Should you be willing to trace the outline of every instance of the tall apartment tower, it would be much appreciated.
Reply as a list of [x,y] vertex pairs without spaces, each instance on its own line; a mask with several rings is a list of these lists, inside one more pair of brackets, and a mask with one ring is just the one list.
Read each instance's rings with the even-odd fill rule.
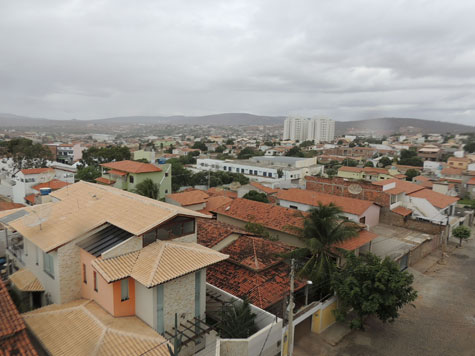
[[308,132],[307,139],[315,141],[316,143],[333,141],[335,134],[335,121],[331,119],[327,118],[312,118],[309,122]]
[[305,118],[297,117],[288,117],[284,122],[284,132],[283,139],[286,140],[300,141],[301,142],[307,140],[308,134],[308,130],[309,124],[308,126],[309,119]]
[[324,141],[328,142],[334,140],[335,128],[335,121],[328,118],[309,118],[289,117],[284,122],[284,130],[283,139],[286,140],[302,141],[309,140],[314,141],[317,143]]

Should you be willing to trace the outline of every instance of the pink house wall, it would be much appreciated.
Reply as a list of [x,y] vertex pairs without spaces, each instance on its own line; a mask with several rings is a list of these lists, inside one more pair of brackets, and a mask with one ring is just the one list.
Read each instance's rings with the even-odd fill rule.
[[[100,274],[96,272],[97,278],[97,291],[94,290],[94,278],[93,274],[94,270],[90,263],[97,258],[82,249],[80,249],[81,275],[81,297],[87,299],[91,299],[95,301],[112,315],[114,315],[114,288],[113,283],[109,284],[102,278]],[[87,283],[84,283],[83,279],[83,264],[87,265],[86,266]]]
[[365,223],[370,227],[372,227],[379,224],[380,206],[373,204],[359,217],[365,217]]

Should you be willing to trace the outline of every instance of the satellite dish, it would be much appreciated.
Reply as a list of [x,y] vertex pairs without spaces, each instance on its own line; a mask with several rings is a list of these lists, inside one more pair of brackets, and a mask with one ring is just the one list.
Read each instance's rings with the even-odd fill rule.
[[49,205],[42,205],[44,204],[36,206],[30,211],[30,213],[23,218],[25,225],[31,227],[38,226],[39,224],[41,231],[42,226],[40,225],[48,220],[51,213],[51,206]]
[[349,184],[348,190],[350,193],[356,195],[361,193],[363,189],[362,188],[360,185],[356,184],[351,184],[350,186]]

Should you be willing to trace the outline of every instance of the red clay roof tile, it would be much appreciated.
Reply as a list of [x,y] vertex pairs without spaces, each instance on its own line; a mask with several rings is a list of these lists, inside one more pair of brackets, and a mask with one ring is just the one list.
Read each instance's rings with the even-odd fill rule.
[[141,173],[162,172],[161,168],[149,163],[146,163],[128,160],[112,162],[101,164],[101,166],[115,170],[121,171],[129,173]]
[[57,190],[62,188],[70,184],[70,183],[65,182],[57,179],[54,179],[50,181],[45,183],[41,183],[32,187],[34,189],[38,191],[40,191],[41,188],[50,188],[53,190]]

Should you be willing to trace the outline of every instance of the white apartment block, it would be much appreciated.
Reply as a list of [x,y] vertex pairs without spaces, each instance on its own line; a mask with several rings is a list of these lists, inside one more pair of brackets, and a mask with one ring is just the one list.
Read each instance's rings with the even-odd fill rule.
[[307,140],[315,141],[316,143],[333,141],[335,134],[335,121],[331,119],[318,117],[314,118],[296,118],[288,117],[284,123],[284,130],[283,139],[286,140],[288,139],[301,142]]

